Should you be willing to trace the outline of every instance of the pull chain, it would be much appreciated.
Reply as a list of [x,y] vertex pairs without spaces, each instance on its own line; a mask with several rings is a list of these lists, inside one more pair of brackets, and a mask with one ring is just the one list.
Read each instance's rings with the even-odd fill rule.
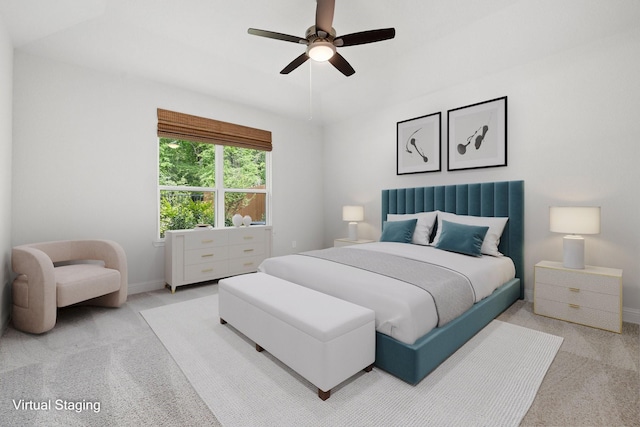
[[313,61],[309,61],[309,121],[313,120],[312,107],[313,96],[312,93],[312,68],[313,64],[311,62]]

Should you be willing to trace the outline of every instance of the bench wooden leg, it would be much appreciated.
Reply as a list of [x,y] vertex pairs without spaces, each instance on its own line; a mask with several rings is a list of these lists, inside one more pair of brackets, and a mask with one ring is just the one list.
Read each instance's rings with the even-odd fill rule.
[[318,396],[321,400],[326,401],[330,396],[331,390],[327,391],[324,391],[320,389],[318,389]]
[[365,372],[371,372],[373,368],[373,364],[370,365],[365,368],[364,369]]
[[221,324],[225,324],[228,322],[224,320],[225,319],[220,318],[220,322]]
[[265,349],[264,348],[260,346],[260,345],[256,343],[255,345],[256,351],[261,352]]

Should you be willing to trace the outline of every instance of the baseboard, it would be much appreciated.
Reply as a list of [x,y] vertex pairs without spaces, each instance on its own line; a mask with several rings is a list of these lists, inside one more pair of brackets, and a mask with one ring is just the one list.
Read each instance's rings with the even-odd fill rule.
[[628,308],[623,307],[623,322],[633,323],[636,324],[640,324],[640,310],[636,309]]
[[165,280],[157,280],[153,281],[134,283],[128,285],[128,295],[131,295],[146,292],[158,290],[165,288]]
[[525,289],[525,301],[533,303],[534,298],[533,297],[533,290],[531,289]]

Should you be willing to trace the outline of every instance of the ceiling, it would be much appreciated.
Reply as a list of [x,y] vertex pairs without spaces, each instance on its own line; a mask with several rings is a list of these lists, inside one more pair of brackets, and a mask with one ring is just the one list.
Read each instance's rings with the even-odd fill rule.
[[478,77],[527,63],[618,32],[638,27],[640,20],[640,1],[634,0],[395,0],[336,0],[334,26],[338,35],[379,28],[396,27],[396,39],[377,43],[338,49],[357,71],[355,75],[346,78],[329,64],[308,62],[287,76],[278,72],[304,50],[304,46],[248,35],[246,30],[251,27],[300,36],[314,23],[316,2],[311,0],[0,0],[0,15],[17,50],[66,62],[128,76],[139,77],[173,85],[292,117],[327,122],[339,120],[386,104],[400,102]]

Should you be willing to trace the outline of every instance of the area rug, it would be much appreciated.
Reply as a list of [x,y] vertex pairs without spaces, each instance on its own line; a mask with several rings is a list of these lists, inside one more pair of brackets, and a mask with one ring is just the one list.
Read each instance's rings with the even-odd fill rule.
[[217,294],[183,302],[142,311],[142,315],[177,363],[202,399],[225,427],[266,426],[517,426],[531,406],[540,385],[562,342],[563,338],[496,320],[493,321],[417,385],[412,386],[377,368],[368,373],[361,372],[332,390],[331,397],[325,401],[320,400],[314,386],[266,352],[257,352],[253,343],[228,324],[219,324]]

